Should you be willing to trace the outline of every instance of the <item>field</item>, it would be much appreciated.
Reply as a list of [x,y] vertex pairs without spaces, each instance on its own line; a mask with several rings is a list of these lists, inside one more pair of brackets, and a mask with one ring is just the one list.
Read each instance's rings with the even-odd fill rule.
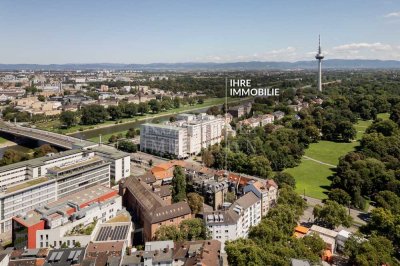
[[[334,170],[338,162],[340,157],[353,150],[357,146],[365,131],[372,122],[373,121],[364,121],[360,120],[355,126],[357,133],[357,140],[350,143],[339,143],[328,141],[319,141],[321,142],[311,144],[309,148],[306,150],[301,162],[297,167],[284,170],[293,175],[296,180],[296,192],[300,194],[304,194],[311,197],[321,199],[327,198],[327,192],[331,182],[329,178],[334,174]],[[388,119],[389,114],[379,114],[377,118]]]

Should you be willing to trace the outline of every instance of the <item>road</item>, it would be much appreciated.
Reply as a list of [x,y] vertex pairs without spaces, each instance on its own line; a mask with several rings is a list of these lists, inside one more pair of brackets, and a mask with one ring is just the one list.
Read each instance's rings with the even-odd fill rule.
[[[357,230],[360,225],[364,225],[366,224],[366,220],[368,217],[368,213],[354,209],[350,208],[350,215],[353,219],[354,221],[354,225],[350,228],[339,227],[338,229],[345,229],[352,232],[358,231]],[[300,220],[301,223],[309,223],[313,222],[314,218],[312,212],[313,214],[313,207],[318,204],[323,205],[322,201],[318,199],[306,196],[305,198],[306,198],[308,206]]]

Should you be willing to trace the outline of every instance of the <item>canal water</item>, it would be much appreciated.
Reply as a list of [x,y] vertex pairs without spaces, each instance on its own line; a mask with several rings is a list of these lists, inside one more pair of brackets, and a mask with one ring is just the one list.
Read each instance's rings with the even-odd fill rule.
[[[150,118],[145,120],[138,121],[134,121],[122,124],[116,124],[112,126],[85,131],[81,132],[77,132],[69,135],[80,139],[88,139],[92,138],[97,137],[101,134],[102,135],[112,134],[120,132],[129,130],[131,128],[139,128],[141,124],[145,123],[158,122],[163,122],[168,121],[170,117],[174,117],[178,114],[176,113],[172,114],[164,115],[154,118]],[[205,112],[210,108],[208,107],[204,108],[203,108],[191,111],[185,113],[203,113]]]

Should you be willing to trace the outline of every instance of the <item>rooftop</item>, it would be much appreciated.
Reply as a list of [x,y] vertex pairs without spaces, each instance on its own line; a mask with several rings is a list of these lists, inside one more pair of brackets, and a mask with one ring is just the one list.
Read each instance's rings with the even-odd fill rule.
[[112,223],[104,223],[100,225],[94,238],[94,241],[98,242],[109,241],[113,241],[126,240],[130,238],[130,229],[132,225],[131,221],[123,223],[124,222]]
[[85,248],[70,248],[66,249],[61,249],[51,250],[46,259],[44,266],[68,266],[81,263],[84,257],[85,253]]
[[241,206],[242,208],[246,209],[255,204],[260,200],[253,192],[249,192],[247,193],[235,201],[231,206],[231,208],[233,208],[237,205]]
[[121,151],[109,146],[105,145],[100,145],[102,146],[98,146],[90,148],[90,150],[92,150],[96,152],[101,153],[106,156],[115,160],[120,159],[125,157],[130,156],[129,154]]
[[31,179],[18,184],[13,186],[7,187],[6,191],[5,189],[5,194],[9,194],[27,188],[44,183],[50,180],[46,177],[41,177],[39,178]]

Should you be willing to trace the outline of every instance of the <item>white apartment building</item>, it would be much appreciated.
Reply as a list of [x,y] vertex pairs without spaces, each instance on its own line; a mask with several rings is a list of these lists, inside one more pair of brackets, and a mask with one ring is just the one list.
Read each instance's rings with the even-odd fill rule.
[[188,114],[181,114],[177,116],[177,121],[172,123],[160,124],[143,124],[141,130],[141,150],[158,153],[162,155],[169,154],[175,155],[179,158],[184,158],[189,155],[198,154],[202,149],[220,142],[223,138],[223,130],[225,122],[223,118],[209,115],[203,113],[198,115]]
[[179,158],[183,158],[187,157],[188,153],[187,146],[187,130],[188,129],[169,125],[155,124],[142,124],[140,131],[140,147],[141,151],[156,153],[163,155],[169,154],[177,156]]
[[222,250],[224,250],[225,241],[230,240],[235,240],[239,238],[246,238],[251,227],[257,225],[261,220],[261,201],[254,193],[250,192],[236,200],[227,210],[221,211],[216,211],[209,213],[205,213],[204,217],[206,226],[212,237],[212,239],[219,240],[222,244]]

